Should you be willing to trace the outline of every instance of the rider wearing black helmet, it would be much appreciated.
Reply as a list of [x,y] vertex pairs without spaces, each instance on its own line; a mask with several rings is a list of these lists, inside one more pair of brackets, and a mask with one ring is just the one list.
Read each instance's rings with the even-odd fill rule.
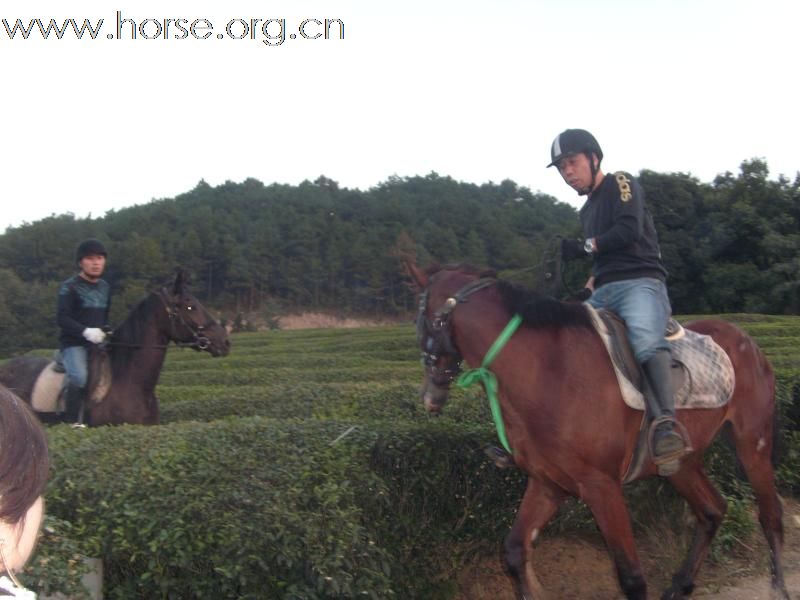
[[[557,166],[562,159],[580,154],[586,155],[589,160],[589,166],[591,178],[588,185],[576,190],[581,195],[587,195],[595,186],[598,173],[602,176],[600,172],[600,164],[603,158],[603,153],[599,144],[592,134],[582,129],[568,129],[555,138],[551,146],[551,162],[546,167]],[[596,163],[591,158],[592,154],[597,157]]]
[[566,183],[587,199],[579,213],[585,240],[564,239],[562,243],[562,255],[565,260],[591,256],[593,260],[592,275],[586,285],[593,293],[588,303],[597,308],[607,308],[618,314],[627,324],[630,343],[653,391],[655,403],[648,408],[656,422],[653,447],[654,459],[661,464],[660,472],[665,475],[678,469],[680,458],[685,450],[685,442],[675,429],[675,413],[670,371],[671,363],[670,346],[663,336],[671,310],[665,282],[667,273],[663,264],[653,220],[645,204],[644,192],[634,177],[624,171],[606,177],[600,167],[604,154],[593,134],[581,129],[568,129],[556,137],[551,146],[551,162],[547,166],[556,166]]
[[108,326],[110,303],[110,286],[101,277],[105,269],[107,254],[105,246],[98,239],[87,239],[79,244],[76,251],[76,258],[80,271],[60,284],[58,295],[57,322],[60,329],[60,349],[67,376],[65,419],[76,424],[82,422],[82,412],[88,378],[88,356],[87,349],[94,344],[101,344],[105,338],[104,328]]

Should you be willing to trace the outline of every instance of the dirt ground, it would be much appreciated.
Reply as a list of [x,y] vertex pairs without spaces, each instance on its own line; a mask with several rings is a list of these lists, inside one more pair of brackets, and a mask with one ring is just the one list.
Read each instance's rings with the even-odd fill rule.
[[[620,592],[610,560],[599,535],[595,538],[580,539],[570,538],[544,538],[536,548],[535,569],[544,587],[554,600],[615,600],[624,598]],[[771,600],[769,580],[768,549],[758,526],[751,539],[739,543],[739,548],[729,557],[715,562],[707,559],[700,570],[692,598],[696,600]],[[637,546],[648,583],[649,596],[657,599],[668,585],[672,572],[677,569],[681,558],[675,551],[685,541],[663,538],[658,540],[637,538]],[[458,600],[514,600],[510,584],[499,565],[499,557],[490,557],[465,571],[460,579]],[[800,502],[786,500],[784,508],[785,547],[783,560],[786,583],[792,600],[800,600]]]

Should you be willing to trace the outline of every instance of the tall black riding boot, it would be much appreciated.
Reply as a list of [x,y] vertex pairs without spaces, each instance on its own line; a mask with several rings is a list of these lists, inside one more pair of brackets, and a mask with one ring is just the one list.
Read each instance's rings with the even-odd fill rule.
[[82,424],[84,415],[84,410],[85,390],[72,384],[68,384],[66,391],[65,402],[66,404],[64,416],[66,422]]
[[649,360],[642,365],[655,398],[655,403],[650,406],[653,418],[659,422],[656,427],[653,446],[653,458],[657,460],[672,457],[679,458],[687,446],[680,434],[674,430],[675,424],[675,413],[671,374],[671,353],[666,350],[656,352]]

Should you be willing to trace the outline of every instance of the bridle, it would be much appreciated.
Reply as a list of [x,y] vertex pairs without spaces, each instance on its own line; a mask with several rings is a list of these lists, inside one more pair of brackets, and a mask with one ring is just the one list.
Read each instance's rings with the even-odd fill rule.
[[[169,322],[169,330],[168,339],[178,347],[195,349],[203,351],[209,348],[212,342],[204,333],[205,325],[194,324],[185,319],[180,312],[178,302],[171,300],[169,292],[163,287],[154,294],[159,298],[166,312]],[[150,348],[165,349],[169,347],[171,343],[147,345],[113,341],[108,341],[103,345],[139,348]],[[189,331],[194,338],[187,342],[178,341],[178,329],[181,326]]]
[[[427,372],[431,383],[437,387],[447,389],[461,371],[463,358],[453,342],[451,332],[452,314],[457,305],[466,301],[469,296],[496,283],[495,278],[481,278],[465,285],[445,301],[443,305],[434,312],[430,319],[427,314],[430,287],[426,287],[420,295],[418,314],[416,320],[417,340],[421,350],[421,361]],[[441,367],[437,364],[442,356],[450,358],[446,365]]]
[[[457,385],[463,389],[479,382],[484,386],[489,402],[490,408],[500,442],[509,454],[513,453],[507,438],[499,399],[497,378],[490,368],[494,360],[517,330],[524,319],[520,314],[514,314],[485,354],[480,365],[462,373],[462,357],[452,340],[451,329],[453,311],[459,303],[466,302],[469,296],[496,283],[496,279],[483,277],[462,287],[453,295],[447,298],[442,306],[434,312],[432,319],[427,318],[427,305],[429,294],[429,286],[421,293],[419,311],[417,318],[417,336],[422,352],[422,362],[426,370],[428,383],[441,391],[447,391],[458,376]],[[437,364],[443,356],[450,359],[443,368]]]
[[[170,324],[170,339],[179,347],[187,347],[199,350],[205,350],[211,346],[211,340],[203,334],[204,329],[204,325],[190,323],[180,314],[178,302],[172,302],[168,301],[169,295],[165,288],[161,288],[157,293],[163,304],[168,316]],[[192,335],[194,339],[189,342],[182,342],[178,341],[178,325],[183,325]]]

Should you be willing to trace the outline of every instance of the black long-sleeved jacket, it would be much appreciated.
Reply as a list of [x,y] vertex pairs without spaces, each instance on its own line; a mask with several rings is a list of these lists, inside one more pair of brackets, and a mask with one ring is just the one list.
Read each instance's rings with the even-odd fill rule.
[[667,273],[662,261],[657,236],[652,217],[646,207],[642,187],[630,174],[622,172],[605,175],[600,185],[589,197],[579,212],[585,238],[595,238],[597,251],[594,255],[593,271],[595,289],[609,282],[645,277],[652,277],[665,281]]
[[108,325],[109,313],[111,301],[110,296],[110,286],[105,280],[100,279],[95,283],[90,282],[78,275],[74,275],[62,283],[59,288],[57,310],[57,323],[61,331],[59,339],[60,347],[64,348],[72,346],[87,346],[91,345],[82,335],[83,330],[87,328],[102,328]]

